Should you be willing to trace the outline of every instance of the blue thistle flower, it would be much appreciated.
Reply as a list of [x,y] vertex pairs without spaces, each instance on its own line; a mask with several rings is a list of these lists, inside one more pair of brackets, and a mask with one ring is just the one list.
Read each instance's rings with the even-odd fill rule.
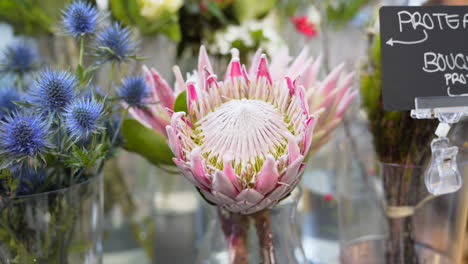
[[105,28],[101,31],[97,33],[94,45],[96,49],[94,55],[100,58],[104,61],[112,61],[121,62],[126,60],[135,55],[137,47],[135,42],[132,37],[132,33],[128,27],[124,27],[117,22],[115,22]]
[[147,103],[147,99],[150,97],[150,93],[149,88],[144,78],[140,76],[131,76],[133,77],[128,77],[122,80],[122,85],[117,88],[117,92],[119,96],[123,98],[123,99],[129,106],[133,107],[137,107],[145,105]]
[[71,73],[64,71],[58,71],[47,69],[40,73],[40,75],[32,89],[31,94],[31,99],[35,105],[42,109],[55,113],[55,112],[63,110],[67,105],[71,103],[75,96],[74,88],[77,84],[77,79]]
[[0,63],[0,72],[19,74],[23,75],[30,72],[35,70],[39,64],[39,60],[37,52],[33,47],[24,41],[18,41],[11,44],[6,47],[3,53],[3,57]]
[[62,13],[62,24],[67,34],[77,37],[85,35],[94,33],[98,27],[99,19],[99,11],[92,4],[81,1],[74,1],[66,7],[66,8]]
[[14,189],[16,195],[27,195],[37,193],[43,186],[45,182],[46,175],[44,170],[40,169],[36,169],[29,166],[18,166],[15,168],[11,169],[14,178],[20,179],[17,185],[15,191]]
[[48,124],[38,115],[22,112],[14,112],[14,113],[6,117],[4,121],[0,121],[0,153],[5,154],[10,158],[18,160],[27,157],[33,157],[39,155],[47,149],[52,147],[49,141],[49,136],[51,135]]
[[88,138],[91,134],[96,133],[104,128],[100,125],[104,110],[103,104],[99,102],[92,99],[81,99],[75,101],[66,108],[64,116],[65,118],[65,126],[71,135],[72,138],[79,139],[84,139]]
[[0,88],[0,120],[2,119],[10,113],[17,109],[18,105],[17,105],[13,102],[17,102],[21,100],[21,97],[17,89],[13,86],[5,86],[7,87]]

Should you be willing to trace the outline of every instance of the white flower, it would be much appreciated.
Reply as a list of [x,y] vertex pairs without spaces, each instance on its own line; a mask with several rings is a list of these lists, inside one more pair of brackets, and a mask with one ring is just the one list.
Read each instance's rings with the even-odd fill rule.
[[157,19],[162,15],[167,12],[168,13],[174,13],[178,11],[182,6],[183,4],[183,0],[139,0],[140,8],[140,14],[144,17],[151,19]]

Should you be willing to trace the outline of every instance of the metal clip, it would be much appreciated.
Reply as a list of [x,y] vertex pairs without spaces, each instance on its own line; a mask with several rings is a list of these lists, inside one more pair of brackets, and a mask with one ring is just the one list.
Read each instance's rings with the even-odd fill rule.
[[432,157],[425,174],[425,183],[429,192],[434,195],[441,195],[456,192],[462,187],[462,179],[457,164],[458,147],[450,145],[449,139],[445,137],[439,137],[431,142]]

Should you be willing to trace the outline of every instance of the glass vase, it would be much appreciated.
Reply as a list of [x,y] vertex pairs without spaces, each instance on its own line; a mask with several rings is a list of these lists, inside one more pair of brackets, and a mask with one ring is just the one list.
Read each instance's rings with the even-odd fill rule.
[[104,245],[104,263],[114,264],[133,263],[143,264],[156,263],[171,263],[175,258],[179,264],[194,263],[196,243],[199,239],[202,213],[196,189],[172,166],[156,167],[137,155],[130,153],[126,153],[107,167],[106,174],[106,221]]
[[217,208],[207,230],[205,237],[196,262],[200,264],[227,264],[288,263],[288,264],[307,263],[298,232],[297,215],[297,210],[298,202],[301,196],[301,190],[297,187],[290,195],[274,207],[249,215],[243,215],[229,212],[221,208]]
[[102,176],[94,176],[85,182],[66,188],[49,192],[30,195],[11,197],[0,197],[0,263],[8,263],[27,264],[36,263],[63,264],[102,263],[102,206],[103,202],[102,181]]
[[[342,142],[339,146],[344,166],[339,175],[339,204],[341,239],[341,261],[345,264],[352,263],[393,264],[407,263],[416,264],[431,263],[450,264],[460,263],[462,254],[463,238],[466,228],[466,217],[468,208],[467,199],[468,164],[466,157],[466,149],[461,149],[458,166],[465,183],[459,192],[438,196],[433,196],[428,193],[424,180],[425,166],[382,163],[374,160],[370,157],[354,157],[349,154],[349,139]],[[369,136],[361,141],[370,140]],[[369,141],[367,147],[373,146]]]

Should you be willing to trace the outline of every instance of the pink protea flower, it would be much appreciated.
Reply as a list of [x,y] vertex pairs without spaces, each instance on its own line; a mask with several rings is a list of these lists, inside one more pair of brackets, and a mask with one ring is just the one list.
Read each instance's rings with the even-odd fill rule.
[[312,142],[312,135],[317,119],[316,114],[310,114],[305,88],[286,75],[274,81],[269,69],[266,57],[263,53],[254,61],[249,71],[240,63],[238,51],[233,49],[233,57],[228,67],[223,81],[218,81],[212,70],[207,56],[201,56],[197,82],[186,83],[188,113],[178,112],[172,115],[171,124],[166,127],[169,144],[175,156],[174,161],[185,177],[197,187],[206,199],[232,212],[246,214],[250,214],[273,206],[288,194],[296,186],[305,167],[304,161]]
[[[305,90],[305,95],[309,108],[309,112],[313,113],[318,112],[319,116],[314,134],[313,141],[310,153],[316,152],[323,145],[329,141],[332,136],[332,132],[338,127],[342,120],[344,114],[357,94],[357,90],[352,89],[354,73],[344,74],[344,65],[340,65],[331,71],[322,81],[318,80],[319,72],[321,68],[321,57],[314,59],[308,55],[308,50],[305,48],[291,64],[288,50],[284,49],[273,57],[271,65],[271,75],[274,82],[288,76],[288,82],[296,83],[297,86],[303,86]],[[260,53],[257,53],[254,60],[258,60]]]

